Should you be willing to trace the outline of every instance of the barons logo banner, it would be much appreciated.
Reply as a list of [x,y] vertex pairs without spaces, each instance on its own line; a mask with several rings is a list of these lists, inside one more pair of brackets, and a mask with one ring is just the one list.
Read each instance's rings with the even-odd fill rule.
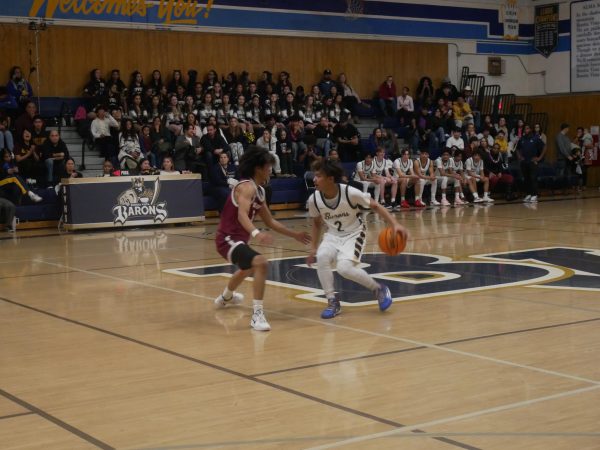
[[160,180],[157,178],[154,182],[153,188],[146,188],[144,185],[144,179],[141,177],[132,179],[132,186],[120,194],[117,200],[119,204],[113,207],[114,225],[124,225],[130,218],[143,219],[151,219],[156,223],[162,223],[168,216],[167,206],[166,202],[158,202],[160,191]]
[[[493,254],[474,255],[464,260],[454,260],[448,257],[428,254],[405,253],[392,257],[380,253],[364,254],[361,266],[374,278],[384,281],[389,287],[396,302],[421,298],[441,297],[449,295],[518,286],[536,288],[590,291],[600,291],[600,250],[562,247],[551,247]],[[316,268],[307,267],[303,256],[270,260],[266,283],[302,292],[294,298],[326,303],[318,278]],[[345,305],[352,306],[375,304],[373,294],[354,282],[336,276],[336,289]],[[229,276],[237,269],[231,264],[165,270],[165,272],[188,277]]]

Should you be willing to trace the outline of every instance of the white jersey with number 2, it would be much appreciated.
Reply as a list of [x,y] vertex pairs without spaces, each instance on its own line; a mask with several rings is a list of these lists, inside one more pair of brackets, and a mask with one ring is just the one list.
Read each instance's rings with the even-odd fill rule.
[[327,228],[326,233],[340,237],[347,236],[364,231],[365,226],[363,217],[364,211],[370,209],[371,195],[350,186],[343,184],[338,184],[338,196],[334,199],[325,199],[320,191],[313,192],[308,201],[309,213],[309,217],[321,217]]

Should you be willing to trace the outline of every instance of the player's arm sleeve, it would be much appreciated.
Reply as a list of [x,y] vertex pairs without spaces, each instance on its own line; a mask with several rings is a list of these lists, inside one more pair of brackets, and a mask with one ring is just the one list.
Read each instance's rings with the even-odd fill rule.
[[320,213],[315,204],[315,194],[312,194],[309,198],[307,202],[308,206],[308,213],[309,217],[313,218],[321,216],[320,215]]

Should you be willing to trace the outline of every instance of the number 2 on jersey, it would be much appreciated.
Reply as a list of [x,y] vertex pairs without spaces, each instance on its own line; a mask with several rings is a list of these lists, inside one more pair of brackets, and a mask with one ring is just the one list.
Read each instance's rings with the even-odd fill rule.
[[344,230],[342,228],[342,222],[340,221],[335,221],[334,223],[337,227],[337,232],[343,232]]

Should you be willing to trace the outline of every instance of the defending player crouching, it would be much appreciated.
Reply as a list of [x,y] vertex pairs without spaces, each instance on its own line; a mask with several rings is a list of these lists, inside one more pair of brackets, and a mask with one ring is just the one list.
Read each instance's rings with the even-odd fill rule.
[[[375,293],[381,312],[391,307],[392,297],[388,287],[378,282],[358,266],[366,243],[366,225],[363,215],[365,211],[371,209],[383,218],[396,232],[401,233],[407,238],[407,232],[384,207],[371,198],[369,194],[344,184],[337,184],[343,173],[343,169],[336,163],[322,159],[313,165],[315,191],[308,200],[309,216],[313,219],[311,252],[306,262],[310,267],[317,260],[319,279],[329,304],[320,316],[325,319],[331,319],[341,312],[340,300],[335,297],[333,271],[333,262],[337,264],[337,272],[343,277],[362,285]],[[323,223],[326,229],[322,242],[318,244]]]

